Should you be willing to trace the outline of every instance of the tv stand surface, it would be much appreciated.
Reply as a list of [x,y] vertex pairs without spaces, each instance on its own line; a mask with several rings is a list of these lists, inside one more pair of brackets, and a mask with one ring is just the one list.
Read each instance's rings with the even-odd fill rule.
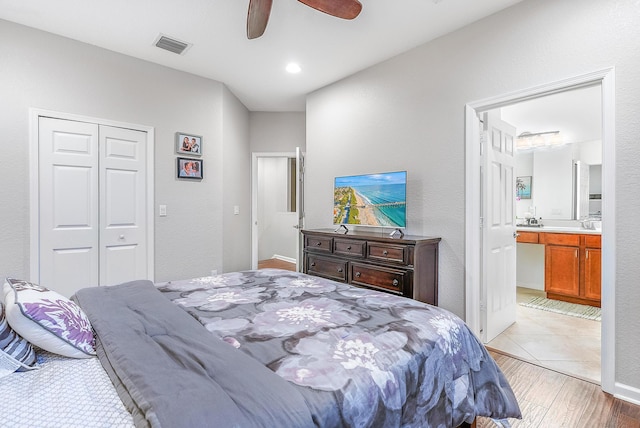
[[400,237],[382,233],[355,231],[351,230],[346,234],[329,229],[302,230],[304,238],[303,263],[303,273],[323,277],[337,281],[408,297],[437,306],[438,300],[438,248],[441,238],[405,235]]

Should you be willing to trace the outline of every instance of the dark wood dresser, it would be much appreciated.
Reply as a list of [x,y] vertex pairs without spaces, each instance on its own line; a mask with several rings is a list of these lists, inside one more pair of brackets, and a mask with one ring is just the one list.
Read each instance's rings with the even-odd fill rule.
[[303,260],[303,273],[323,277],[337,281],[404,296],[437,306],[438,300],[438,248],[441,238],[414,236],[393,237],[380,233],[350,231],[346,234],[338,233],[330,229],[303,230],[304,241]]

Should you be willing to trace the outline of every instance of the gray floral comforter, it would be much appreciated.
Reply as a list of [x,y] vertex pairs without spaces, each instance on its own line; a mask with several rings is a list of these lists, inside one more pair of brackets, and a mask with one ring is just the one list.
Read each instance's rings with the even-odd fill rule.
[[282,378],[297,386],[313,411],[315,423],[320,426],[387,427],[454,427],[473,420],[478,415],[499,419],[520,418],[520,411],[512,391],[502,373],[486,350],[461,319],[446,310],[401,297],[351,286],[295,272],[267,269],[157,284],[159,290],[173,302],[186,310],[214,335],[265,365]]

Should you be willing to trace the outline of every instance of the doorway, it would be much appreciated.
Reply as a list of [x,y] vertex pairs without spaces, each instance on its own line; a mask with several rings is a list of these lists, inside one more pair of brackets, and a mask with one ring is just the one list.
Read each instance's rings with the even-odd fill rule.
[[484,201],[480,186],[482,174],[480,162],[481,157],[480,132],[478,114],[520,102],[583,87],[596,85],[601,88],[602,98],[602,133],[603,155],[602,177],[603,191],[602,214],[603,219],[602,232],[602,306],[603,310],[601,331],[602,345],[601,357],[602,389],[606,392],[612,393],[614,388],[615,350],[615,201],[615,150],[614,69],[605,69],[588,74],[512,93],[467,104],[466,109],[466,176],[465,180],[466,218],[466,243],[465,247],[466,281],[466,314],[467,322],[477,335],[483,337],[483,297],[482,273],[486,268],[480,250],[482,246],[482,208]]
[[[586,229],[582,225],[596,224],[600,216],[600,201],[590,197],[601,196],[601,175],[589,173],[602,165],[601,86],[596,85],[566,91],[509,105],[490,111],[515,128],[515,160],[516,192],[510,197],[515,198],[516,226],[516,279],[510,283],[511,290],[516,292],[514,318],[506,328],[492,332],[488,323],[486,347],[547,367],[600,384],[601,325],[597,318],[601,287],[600,272],[591,280],[589,266],[600,266],[600,228]],[[583,259],[575,258],[574,246],[556,245],[549,247],[537,239],[539,231],[555,239],[584,240]],[[548,265],[545,255],[555,260],[554,267]],[[560,295],[549,296],[556,289]]]
[[252,161],[252,269],[256,269],[262,266],[283,268],[289,270],[297,270],[299,263],[302,192],[302,168],[304,160],[301,153],[298,149],[296,153],[254,153]]

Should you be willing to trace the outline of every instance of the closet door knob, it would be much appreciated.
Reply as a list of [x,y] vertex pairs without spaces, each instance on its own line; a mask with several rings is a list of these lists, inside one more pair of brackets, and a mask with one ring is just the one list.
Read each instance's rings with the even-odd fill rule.
[[359,278],[361,275],[361,273],[360,272],[356,272],[355,276]]
[[119,239],[122,240],[126,239],[125,238],[125,235],[121,234],[120,236],[119,234]]
[[387,256],[388,255],[388,251],[386,250],[384,250],[383,253],[384,256]]
[[397,279],[395,279],[392,281],[392,285],[394,286],[398,286],[399,282]]

